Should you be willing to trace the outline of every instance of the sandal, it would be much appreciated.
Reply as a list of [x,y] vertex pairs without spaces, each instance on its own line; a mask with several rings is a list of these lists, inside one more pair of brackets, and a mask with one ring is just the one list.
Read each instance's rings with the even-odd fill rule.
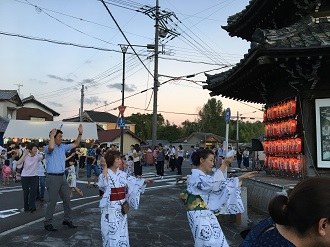
[[95,184],[93,184],[93,187],[95,188],[99,187]]
[[91,185],[87,185],[87,188],[91,188]]

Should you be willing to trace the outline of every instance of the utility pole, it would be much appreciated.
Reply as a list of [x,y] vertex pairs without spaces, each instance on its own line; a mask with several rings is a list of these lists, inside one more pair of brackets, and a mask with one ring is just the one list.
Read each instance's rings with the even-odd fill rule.
[[[123,55],[123,67],[122,84],[122,107],[124,107],[124,99],[125,81],[125,55],[127,51],[128,47],[127,45],[120,45]],[[120,151],[121,155],[123,155],[123,151],[124,133],[124,126],[121,126],[121,132],[120,147]],[[123,118],[123,115],[122,116]]]
[[81,92],[81,101],[80,112],[79,116],[80,114],[80,122],[83,122],[83,110],[84,96],[84,85],[82,85]]
[[157,98],[159,84],[158,77],[158,54],[159,34],[159,0],[156,0],[155,19],[155,49],[154,70],[154,77],[153,100],[153,108],[152,129],[152,147],[156,147],[157,135],[157,106],[158,96]]
[[[155,34],[154,55],[155,59],[154,64],[154,76],[153,99],[154,97],[153,106],[152,130],[152,147],[156,146],[157,136],[157,104],[158,88],[160,85],[158,79],[158,67],[159,45],[159,38],[163,39],[167,38],[172,39],[179,35],[172,27],[169,27],[169,23],[174,21],[170,18],[173,17],[178,20],[175,14],[171,12],[164,10],[163,9],[160,13],[159,0],[156,0],[156,7],[144,6],[136,11],[140,12],[155,20]],[[152,47],[152,45],[148,45],[147,48]]]
[[13,84],[18,86],[18,94],[20,97],[20,87],[24,87],[23,86],[22,84]]

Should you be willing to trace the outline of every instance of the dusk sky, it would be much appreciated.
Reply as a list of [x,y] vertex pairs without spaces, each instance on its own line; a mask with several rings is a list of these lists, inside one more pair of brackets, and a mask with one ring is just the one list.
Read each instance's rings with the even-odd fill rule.
[[[32,95],[39,101],[58,112],[61,116],[54,120],[78,116],[80,104],[80,90],[83,85],[87,87],[85,93],[84,110],[107,111],[115,115],[119,114],[117,108],[121,103],[122,63],[123,56],[119,44],[128,44],[100,0],[0,0],[0,45],[1,49],[0,64],[1,80],[0,89],[16,90],[21,83],[20,92],[22,98]],[[209,91],[202,89],[205,71],[211,74],[218,73],[239,62],[248,51],[250,44],[242,39],[230,36],[221,26],[226,25],[227,17],[243,10],[250,0],[204,0],[159,0],[161,10],[175,13],[176,17],[168,21],[167,27],[179,34],[178,37],[161,39],[159,44],[164,44],[164,54],[160,54],[159,64],[160,84],[174,77],[183,77],[194,74],[199,74],[186,80],[179,80],[168,82],[160,86],[158,93],[158,109],[169,122],[179,125],[185,120],[195,121],[197,111],[210,99]],[[153,86],[153,76],[154,67],[153,52],[142,46],[154,43],[154,20],[137,10],[150,9],[157,2],[148,0],[135,1],[107,0],[107,5],[128,40],[134,47],[145,67],[129,47],[126,56],[126,81],[125,96],[133,96],[125,100],[126,109],[125,116],[135,113],[152,113],[153,102],[152,91],[140,92]],[[230,107],[234,116],[238,110],[245,117],[254,117],[258,120],[262,119],[261,105],[238,102],[217,96],[222,101],[224,108]],[[77,47],[69,44],[73,44],[92,48]]]

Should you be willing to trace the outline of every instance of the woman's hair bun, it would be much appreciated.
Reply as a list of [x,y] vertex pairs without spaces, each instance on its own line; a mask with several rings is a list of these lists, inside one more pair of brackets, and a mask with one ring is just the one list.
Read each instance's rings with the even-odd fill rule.
[[270,201],[268,208],[269,213],[271,217],[275,222],[281,225],[290,225],[287,215],[288,215],[288,197],[283,195],[279,195],[275,197]]

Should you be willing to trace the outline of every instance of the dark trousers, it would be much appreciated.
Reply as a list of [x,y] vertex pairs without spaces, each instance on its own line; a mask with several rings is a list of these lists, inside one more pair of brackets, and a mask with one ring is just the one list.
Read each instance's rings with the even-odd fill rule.
[[183,161],[183,157],[178,157],[177,161],[177,165],[178,175],[182,175],[182,170],[181,169]]
[[37,189],[38,183],[38,176],[33,176],[31,177],[21,177],[21,181],[22,185],[24,202],[24,209],[27,210],[35,209],[36,207],[35,202]]
[[82,168],[82,170],[85,166],[86,156],[80,156],[79,161],[79,168]]
[[138,162],[134,162],[134,172],[135,176],[142,176],[142,167],[140,161],[136,161]]
[[238,168],[242,168],[241,167],[242,160],[241,159],[237,159]]
[[164,176],[164,161],[157,161],[156,167],[157,171],[157,175],[162,176]]
[[176,159],[174,159],[170,158],[169,165],[172,171],[176,170],[175,169],[176,163]]

